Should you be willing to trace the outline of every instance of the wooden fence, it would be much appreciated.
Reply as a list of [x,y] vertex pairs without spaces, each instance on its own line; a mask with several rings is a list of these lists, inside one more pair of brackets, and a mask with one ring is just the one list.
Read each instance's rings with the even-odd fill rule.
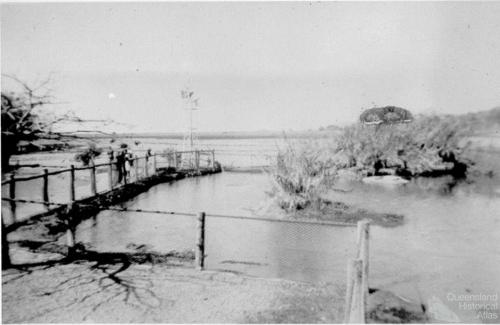
[[[50,205],[49,192],[49,184],[51,176],[67,173],[69,174],[69,202],[76,202],[75,175],[76,171],[89,170],[89,175],[90,197],[94,197],[98,194],[97,187],[96,172],[96,168],[103,167],[107,167],[108,181],[108,189],[111,190],[125,184],[132,182],[136,182],[155,174],[159,167],[159,158],[165,158],[167,167],[171,167],[177,170],[182,170],[191,169],[199,172],[201,168],[201,155],[208,155],[208,168],[215,168],[215,150],[197,150],[193,151],[179,151],[155,154],[142,157],[136,157],[131,160],[133,161],[134,177],[131,175],[124,174],[121,182],[114,182],[114,176],[116,170],[123,167],[118,165],[117,160],[104,163],[81,167],[70,166],[70,168],[50,172],[45,168],[43,173],[38,175],[23,177],[16,177],[13,173],[8,180],[2,181],[2,185],[9,185],[9,190],[10,208],[13,221],[16,219],[16,183],[38,179],[42,179],[43,183],[41,190],[43,201],[48,209]],[[143,174],[140,176],[139,167],[139,161],[144,161]],[[152,160],[152,167],[150,171],[150,160]]]

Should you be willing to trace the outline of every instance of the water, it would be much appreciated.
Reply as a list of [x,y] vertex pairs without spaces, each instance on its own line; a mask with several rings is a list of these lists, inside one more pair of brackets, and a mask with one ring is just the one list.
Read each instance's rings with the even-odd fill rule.
[[[482,293],[491,294],[500,292],[500,213],[500,182],[496,179],[481,178],[480,182],[464,183],[453,186],[445,179],[419,180],[398,188],[386,188],[375,185],[360,185],[356,183],[339,184],[353,190],[347,193],[332,192],[332,198],[357,207],[379,212],[398,213],[405,215],[405,224],[395,228],[372,227],[370,246],[370,286],[390,290],[410,300],[426,303],[431,298],[438,297],[463,320],[474,320],[472,312],[461,310],[456,303],[446,301],[448,294]],[[344,282],[347,261],[354,256],[355,229],[207,217],[207,268],[229,270],[256,276],[275,277],[312,282]],[[186,179],[170,184],[160,184],[123,205],[134,208],[159,209],[189,212],[204,211],[212,213],[247,216],[256,214],[268,201],[265,192],[270,186],[265,174],[225,173],[200,178]],[[81,225],[76,239],[92,244],[97,250],[132,250],[131,244],[146,244],[154,251],[187,250],[194,248],[195,234],[195,217],[115,212],[106,211]]]
[[[391,188],[347,182],[338,185],[353,191],[345,193],[331,192],[331,198],[361,208],[378,212],[404,214],[405,224],[395,228],[372,227],[370,246],[370,286],[390,290],[411,301],[426,303],[439,299],[463,321],[478,322],[474,312],[460,309],[457,302],[447,300],[449,294],[492,294],[500,292],[500,183],[499,176],[495,172],[493,178],[474,176],[472,182],[455,184],[446,179],[418,179],[404,186]],[[354,256],[355,229],[339,228],[207,217],[207,268],[212,269],[223,269],[255,276],[276,277],[309,282],[344,282],[347,260]],[[203,211],[211,213],[248,216],[258,214],[269,203],[265,192],[270,186],[265,174],[224,173],[198,178],[186,179],[170,184],[160,184],[123,205],[128,207],[192,212]],[[77,240],[85,242],[102,251],[132,251],[135,245],[147,244],[149,249],[161,252],[192,250],[195,242],[195,217],[103,211],[94,219],[81,224],[77,233]],[[481,152],[477,165],[480,170],[500,170],[498,151]],[[42,194],[27,185],[26,191],[17,189],[28,197]],[[42,154],[24,156],[25,161],[32,161]],[[232,140],[220,141],[220,150],[230,144]],[[164,140],[158,140],[158,148],[165,145]],[[275,140],[271,139],[265,145],[270,148]],[[54,161],[62,158],[57,155],[50,158]],[[8,209],[8,205],[2,204],[2,211]],[[249,148],[257,140],[247,142]],[[216,140],[211,140],[210,145],[215,145]],[[144,141],[143,146],[153,145]]]

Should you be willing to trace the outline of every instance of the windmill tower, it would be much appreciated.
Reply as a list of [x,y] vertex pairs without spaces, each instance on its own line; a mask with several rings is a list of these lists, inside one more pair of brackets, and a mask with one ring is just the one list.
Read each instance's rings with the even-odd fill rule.
[[193,113],[199,109],[198,102],[199,98],[196,98],[193,91],[188,87],[187,87],[181,91],[181,95],[183,102],[183,108],[186,114],[187,123],[187,127],[183,137],[183,151],[192,151],[196,149],[198,145],[198,138],[196,133],[196,129],[194,126]]

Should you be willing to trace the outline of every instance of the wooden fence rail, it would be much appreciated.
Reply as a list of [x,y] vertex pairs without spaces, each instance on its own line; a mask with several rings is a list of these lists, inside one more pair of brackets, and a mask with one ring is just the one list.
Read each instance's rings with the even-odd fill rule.
[[[108,189],[113,190],[119,183],[114,181],[113,173],[114,168],[125,168],[122,166],[118,166],[117,160],[106,163],[94,164],[89,166],[79,167],[72,165],[69,168],[50,172],[45,168],[42,174],[24,177],[16,177],[13,173],[8,180],[2,181],[2,185],[9,185],[10,210],[13,220],[17,219],[15,216],[17,207],[15,202],[16,196],[16,183],[20,182],[29,181],[41,178],[43,179],[43,183],[41,191],[43,200],[46,204],[47,210],[50,204],[49,188],[50,176],[66,173],[69,173],[69,190],[70,202],[76,201],[75,175],[76,171],[80,171],[89,170],[90,197],[98,195],[97,183],[96,168],[103,167],[107,167],[108,181]],[[173,167],[179,170],[184,155],[190,154],[194,159],[192,165],[196,171],[200,171],[200,154],[210,155],[212,160],[207,168],[215,168],[215,150],[197,150],[195,151],[178,151],[154,154],[141,157],[136,157],[132,160],[134,165],[134,181],[138,181],[142,178],[146,178],[151,175],[155,175],[158,169],[158,164],[157,157],[163,157],[168,159],[168,167]],[[128,175],[124,172],[122,180],[124,184],[131,182]],[[140,175],[139,169],[139,165],[142,160],[143,164],[143,175]],[[151,174],[149,161],[151,156],[153,160],[153,170]],[[174,167],[170,163],[170,157],[174,156]]]

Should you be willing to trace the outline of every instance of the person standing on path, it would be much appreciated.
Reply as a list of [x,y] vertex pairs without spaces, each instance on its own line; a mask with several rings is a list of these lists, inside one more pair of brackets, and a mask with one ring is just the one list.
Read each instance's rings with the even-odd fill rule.
[[116,162],[118,173],[118,183],[121,183],[124,178],[126,177],[125,168],[125,152],[126,151],[122,150],[116,155]]
[[[133,158],[132,153],[125,149],[124,152],[124,168],[126,177],[130,177],[130,174],[131,166],[133,166]],[[137,178],[137,175],[136,176]]]

